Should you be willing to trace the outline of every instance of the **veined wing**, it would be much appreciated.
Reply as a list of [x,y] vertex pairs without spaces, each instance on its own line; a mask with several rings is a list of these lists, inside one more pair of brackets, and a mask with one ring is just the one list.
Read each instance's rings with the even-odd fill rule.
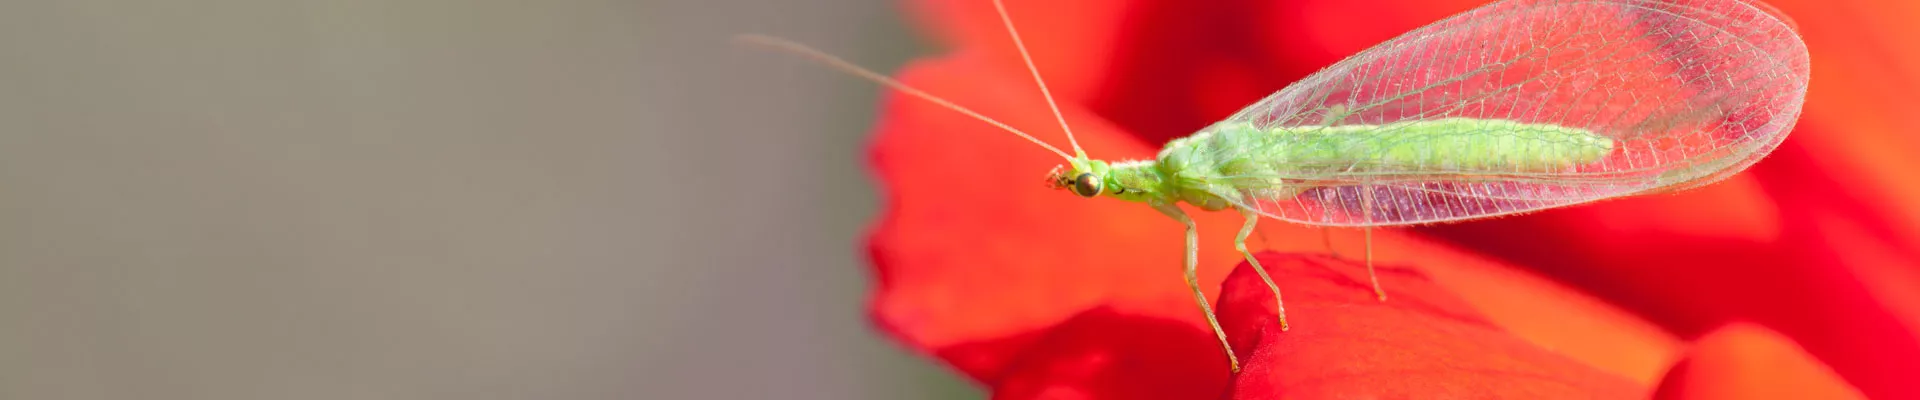
[[[1677,190],[1712,183],[1745,169],[1778,146],[1800,114],[1809,76],[1807,48],[1789,23],[1743,0],[1510,0],[1478,8],[1412,31],[1314,74],[1246,108],[1209,130],[1247,135],[1271,135],[1264,146],[1217,146],[1204,148],[1217,170],[1235,171],[1214,191],[1241,206],[1278,219],[1315,225],[1374,226],[1446,222],[1517,213],[1643,193]],[[1570,152],[1568,139],[1603,138],[1605,147],[1588,153]],[[1434,121],[1482,121],[1486,123],[1436,126]]]

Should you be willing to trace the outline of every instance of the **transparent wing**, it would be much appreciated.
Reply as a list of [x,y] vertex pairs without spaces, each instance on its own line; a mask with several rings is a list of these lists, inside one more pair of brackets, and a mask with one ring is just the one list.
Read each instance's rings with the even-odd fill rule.
[[[1510,0],[1478,8],[1412,31],[1316,73],[1240,111],[1221,124],[1248,124],[1260,130],[1361,124],[1378,126],[1451,117],[1487,118],[1579,128],[1614,140],[1611,152],[1597,161],[1551,169],[1392,164],[1363,149],[1346,149],[1350,157],[1311,164],[1255,154],[1271,148],[1218,148],[1208,159],[1223,163],[1271,160],[1274,173],[1234,176],[1215,193],[1272,218],[1315,225],[1369,226],[1437,223],[1517,213],[1642,193],[1677,190],[1708,184],[1740,171],[1766,155],[1783,140],[1800,113],[1809,75],[1807,49],[1797,33],[1783,19],[1741,0]],[[1344,143],[1385,148],[1393,145],[1384,129],[1339,132],[1362,137]],[[1493,129],[1476,135],[1502,135]]]

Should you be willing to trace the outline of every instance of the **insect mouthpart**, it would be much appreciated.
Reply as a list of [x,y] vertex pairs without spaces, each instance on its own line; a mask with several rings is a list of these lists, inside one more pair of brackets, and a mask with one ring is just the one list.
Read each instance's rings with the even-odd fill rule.
[[1058,165],[1048,173],[1046,180],[1047,187],[1051,189],[1065,189],[1072,185],[1071,179],[1065,175],[1066,170],[1064,165]]

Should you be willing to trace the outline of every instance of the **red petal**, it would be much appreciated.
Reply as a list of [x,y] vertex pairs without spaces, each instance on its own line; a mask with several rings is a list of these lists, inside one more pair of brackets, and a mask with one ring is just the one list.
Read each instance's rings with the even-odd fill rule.
[[1833,371],[1781,334],[1753,324],[1735,324],[1718,329],[1698,340],[1689,357],[1674,367],[1660,387],[1656,399],[1866,399],[1859,391],[1842,380]]
[[1920,44],[1920,27],[1903,22],[1920,15],[1920,7],[1909,1],[1772,1],[1798,22],[1813,54],[1814,75],[1803,118],[1784,145],[1749,172],[1708,188],[1683,194],[1612,201],[1574,209],[1476,224],[1433,228],[1433,232],[1501,257],[1540,267],[1557,277],[1575,282],[1685,334],[1697,334],[1732,320],[1757,320],[1786,333],[1876,398],[1920,398],[1920,387],[1909,383],[1909,371],[1920,370],[1920,295],[1920,236],[1920,185],[1913,185],[1910,172],[1920,168],[1920,140],[1909,134],[1920,130],[1920,118],[1910,111],[1920,103],[1920,54],[1906,50]]
[[1625,378],[1608,373],[1537,346],[1500,328],[1463,301],[1417,272],[1398,268],[1380,268],[1382,282],[1394,282],[1390,301],[1376,301],[1361,265],[1322,258],[1263,254],[1259,258],[1275,276],[1284,294],[1291,331],[1278,331],[1270,292],[1248,265],[1235,271],[1224,286],[1221,309],[1222,320],[1247,364],[1234,383],[1234,398],[1262,399],[1277,398],[1638,398],[1648,391]]
[[1264,0],[1220,0],[1201,3],[1173,0],[1141,1],[1114,39],[1121,44],[1090,107],[1151,142],[1187,135],[1347,56],[1399,34],[1483,2],[1461,0],[1388,3],[1331,0],[1306,0],[1279,2]]
[[[1920,394],[1900,371],[1920,370],[1920,342],[1916,342],[1915,319],[1920,316],[1920,300],[1906,294],[1920,292],[1913,253],[1876,234],[1871,218],[1844,200],[1822,197],[1843,191],[1808,166],[1805,151],[1791,140],[1749,175],[1760,180],[1768,192],[1741,196],[1733,194],[1753,187],[1734,180],[1689,194],[1610,202],[1562,212],[1434,229],[1477,248],[1536,266],[1560,278],[1577,283],[1684,334],[1702,331],[1727,320],[1752,319],[1779,327],[1870,392],[1897,398]],[[1768,225],[1766,220],[1779,219],[1779,228],[1704,230],[1685,221],[1641,219],[1685,213],[1722,214],[1723,226]],[[1749,217],[1725,215],[1740,198],[1778,201],[1778,212]],[[1777,238],[1762,238],[1770,230],[1779,232]]]
[[[1513,267],[1474,259],[1452,259],[1430,255],[1417,264],[1438,283],[1464,299],[1504,329],[1541,347],[1547,348],[1603,370],[1630,378],[1637,383],[1651,386],[1667,370],[1679,351],[1681,342],[1660,327],[1600,299],[1584,294],[1580,290]],[[1384,282],[1391,293],[1394,282]],[[1436,255],[1447,253],[1429,252]]]
[[[1058,100],[1065,102],[1081,102],[1102,78],[1117,43],[1113,41],[1114,32],[1121,27],[1137,0],[1051,0],[1043,1],[1009,0],[1006,4],[1010,18],[1014,22],[1036,65]],[[1037,93],[1013,42],[990,0],[915,0],[907,2],[912,17],[938,37],[955,47],[977,52],[992,60],[991,67],[1017,75],[1030,91]]]
[[[1430,231],[1577,283],[1679,331],[1696,333],[1736,317],[1770,321],[1879,397],[1920,397],[1920,386],[1908,385],[1902,372],[1920,369],[1920,295],[1920,231],[1920,185],[1913,185],[1910,172],[1920,168],[1920,138],[1905,134],[1920,131],[1920,118],[1909,111],[1920,105],[1920,52],[1902,51],[1920,45],[1920,25],[1904,23],[1920,16],[1920,4],[1902,1],[1840,1],[1783,0],[1772,2],[1795,19],[1813,50],[1813,86],[1800,127],[1774,156],[1748,173],[1710,187],[1678,195],[1629,199],[1515,218],[1437,228]],[[1300,0],[1276,7],[1268,2],[1210,3],[1206,8],[1173,1],[1147,3],[1121,36],[1126,44],[1095,107],[1148,138],[1176,136],[1230,112],[1247,101],[1353,53],[1418,26],[1477,5],[1480,1],[1405,1],[1384,3],[1325,0]],[[1264,34],[1244,34],[1251,24]]]
[[[993,389],[994,399],[1189,399],[1218,398],[1230,379],[1226,358],[1211,331],[1184,320],[1172,320],[1104,307],[1083,313],[1067,322],[1036,344],[1031,351],[1023,355]],[[1197,313],[1198,309],[1188,302],[1183,305]]]
[[[1007,362],[1053,326],[1088,309],[1110,304],[1149,303],[1148,309],[1175,320],[1198,322],[1198,312],[1176,300],[1190,297],[1180,275],[1182,226],[1145,206],[1108,199],[1084,199],[1043,186],[1044,174],[1063,160],[1009,134],[946,109],[904,96],[891,96],[872,151],[873,165],[883,185],[887,209],[871,236],[871,250],[880,282],[872,311],[877,321],[911,346],[938,354],[979,380],[992,381]],[[902,80],[1018,127],[1045,127],[1055,125],[1038,96],[1026,96],[1019,77],[990,73],[976,54],[916,64],[902,74]],[[1066,110],[1089,153],[1112,157],[1149,157],[1153,150],[1072,107]],[[1234,254],[1230,247],[1219,243],[1202,247],[1201,277],[1205,288],[1216,288]],[[1226,240],[1238,226],[1238,217],[1210,214],[1196,216],[1206,238]]]
[[[1204,334],[1205,327],[1180,276],[1181,226],[1146,207],[1108,199],[1087,200],[1044,188],[1038,179],[1059,160],[1032,145],[953,112],[916,99],[893,96],[872,152],[889,207],[870,239],[880,285],[872,306],[878,323],[912,347],[939,356],[981,382],[998,382],[1017,357],[1022,371],[1044,370],[1046,346],[1035,344],[1047,337],[1073,337],[1050,331],[1074,316],[1103,307],[1126,308],[1131,316],[1181,322]],[[1017,77],[978,72],[979,57],[963,56],[916,64],[902,76],[907,81],[1018,126],[1046,126],[1051,120],[1037,101],[1021,101]],[[1597,338],[1564,335],[1551,326],[1516,324],[1527,339],[1568,347],[1570,355],[1593,360],[1609,370],[1637,377],[1651,365],[1664,365],[1668,337],[1622,315],[1594,311],[1573,318],[1618,334]],[[1540,281],[1503,276],[1471,256],[1383,231],[1375,233],[1375,256],[1386,262],[1419,262],[1460,283],[1502,286]],[[1194,214],[1202,229],[1200,284],[1211,294],[1226,274],[1220,269],[1241,259],[1227,244],[1242,220],[1228,212]],[[1145,157],[1148,148],[1075,108],[1066,109],[1092,154]],[[1323,252],[1320,229],[1266,221],[1254,247],[1287,251]],[[1507,302],[1521,290],[1483,290],[1470,297],[1479,305]],[[1346,254],[1360,254],[1360,232],[1340,229],[1333,238]],[[1586,311],[1599,306],[1535,291],[1536,304],[1569,305]],[[1500,318],[1522,322],[1546,311],[1507,307]]]
[[1187,135],[1283,87],[1287,83],[1317,68],[1313,66],[1293,66],[1286,68],[1265,50],[1262,18],[1280,3],[1255,0],[1210,1],[1201,6],[1189,1],[1145,1],[1132,13],[1133,17],[1115,39],[1127,45],[1117,51],[1108,77],[1090,106],[1149,141],[1157,142]]

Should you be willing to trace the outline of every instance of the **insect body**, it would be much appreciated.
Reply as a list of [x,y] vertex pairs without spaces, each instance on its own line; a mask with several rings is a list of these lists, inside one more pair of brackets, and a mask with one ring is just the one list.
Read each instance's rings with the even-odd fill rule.
[[[1245,241],[1260,217],[1252,205],[1259,198],[1286,198],[1314,186],[1310,179],[1285,179],[1280,177],[1324,177],[1330,179],[1356,172],[1350,160],[1379,160],[1363,168],[1443,168],[1455,171],[1549,171],[1597,161],[1613,151],[1613,140],[1581,129],[1489,119],[1451,118],[1437,120],[1374,125],[1262,128],[1245,123],[1227,122],[1168,143],[1154,160],[1116,162],[1076,158],[1050,172],[1051,186],[1084,197],[1108,196],[1145,203],[1186,225],[1190,244],[1196,232],[1193,222],[1176,204],[1184,202],[1210,212],[1236,207],[1247,219],[1234,243],[1277,297],[1282,329],[1288,328],[1279,289],[1247,249]],[[1187,281],[1217,333],[1221,331],[1195,280],[1194,246],[1188,245]],[[1372,280],[1377,295],[1384,301],[1385,295],[1376,278]]]
[[[748,36],[745,41],[791,51],[997,126],[1060,156],[1065,162],[1048,174],[1048,185],[1084,197],[1106,196],[1145,203],[1186,226],[1185,278],[1237,372],[1238,364],[1195,278],[1198,240],[1194,222],[1177,204],[1186,203],[1207,211],[1235,210],[1246,218],[1234,244],[1275,295],[1281,329],[1288,327],[1280,291],[1244,243],[1262,216],[1307,225],[1371,228],[1461,221],[1527,212],[1627,196],[1680,190],[1709,184],[1745,169],[1777,147],[1797,120],[1807,87],[1809,68],[1805,43],[1776,10],[1743,0],[1508,0],[1483,6],[1417,29],[1321,70],[1188,137],[1168,142],[1154,160],[1109,162],[1090,158],[1079,148],[1000,0],[992,1],[1071,145],[1072,155],[984,115],[802,45],[768,37]],[[1386,299],[1371,264],[1371,233],[1369,229],[1367,265],[1377,297]]]

